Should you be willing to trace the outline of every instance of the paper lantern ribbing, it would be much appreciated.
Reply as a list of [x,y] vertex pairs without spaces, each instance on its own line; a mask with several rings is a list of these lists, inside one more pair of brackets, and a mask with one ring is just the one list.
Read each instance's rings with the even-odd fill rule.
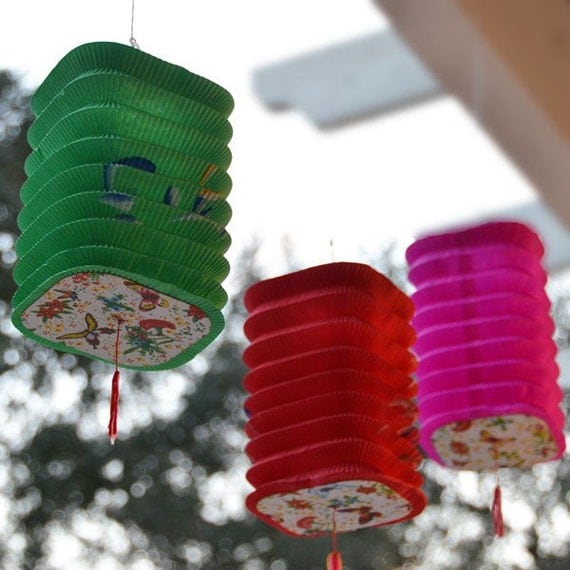
[[23,333],[41,343],[63,351],[85,355],[115,364],[109,436],[115,440],[119,367],[156,370],[175,367],[191,359],[220,333],[224,323],[221,311],[228,298],[221,284],[230,270],[224,255],[232,242],[225,228],[232,214],[226,199],[231,189],[231,180],[226,171],[232,158],[227,145],[233,133],[228,117],[233,108],[233,98],[225,89],[207,79],[129,46],[108,42],[96,42],[77,47],[62,58],[38,88],[31,102],[35,118],[27,136],[32,150],[24,166],[28,177],[19,194],[24,206],[17,219],[21,233],[15,247],[19,259],[13,273],[18,289],[13,300],[13,322]]
[[[417,372],[421,446],[430,458],[452,469],[495,470],[505,467],[521,468],[559,458],[565,450],[561,404],[562,393],[557,383],[556,347],[553,340],[554,325],[549,314],[550,305],[545,293],[546,275],[541,265],[544,248],[536,233],[521,223],[504,221],[488,223],[443,234],[428,236],[418,240],[408,248],[409,279],[417,288],[412,298],[417,309],[413,324],[418,334],[414,349],[419,359]],[[494,510],[497,535],[501,535],[500,504],[495,502]],[[496,500],[500,499],[500,490],[497,486]]]
[[[314,267],[257,283],[247,290],[244,301],[249,314],[244,325],[246,336],[251,342],[242,357],[249,370],[244,379],[244,385],[249,394],[244,406],[248,417],[246,432],[251,439],[245,450],[252,462],[246,478],[255,488],[246,501],[249,511],[288,535],[306,537],[340,533],[399,522],[415,516],[424,509],[426,500],[421,490],[422,479],[417,470],[422,458],[417,448],[418,433],[414,425],[417,413],[415,402],[416,384],[410,375],[417,364],[409,349],[416,336],[410,324],[414,308],[409,298],[380,273],[363,264],[343,262]],[[327,562],[329,568],[341,567],[340,555],[334,548]]]

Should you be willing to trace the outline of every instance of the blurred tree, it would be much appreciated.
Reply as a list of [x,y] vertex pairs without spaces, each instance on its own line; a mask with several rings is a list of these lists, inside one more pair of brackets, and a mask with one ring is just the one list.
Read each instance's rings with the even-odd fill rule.
[[[1,354],[0,375],[0,567],[7,569],[177,569],[310,570],[323,568],[331,540],[296,540],[276,532],[244,511],[246,469],[242,379],[245,371],[240,357],[245,344],[241,329],[246,314],[241,303],[246,286],[265,276],[256,262],[257,244],[244,248],[234,267],[226,330],[216,342],[187,365],[173,371],[148,374],[123,371],[119,442],[110,447],[105,433],[112,366],[53,352],[22,337],[10,324],[10,299],[14,288],[11,276],[19,187],[24,178],[23,163],[29,150],[24,137],[30,118],[28,98],[12,75],[0,72],[0,199],[2,259],[0,315]],[[567,568],[569,561],[570,528],[568,463],[564,461],[519,473],[510,472],[503,475],[507,537],[501,541],[493,540],[488,505],[494,483],[494,476],[451,472],[426,461],[423,469],[431,502],[426,512],[409,523],[383,529],[372,529],[338,537],[346,569]],[[380,253],[373,265],[406,289],[405,268],[393,245]],[[289,267],[297,265],[290,254]]]
[[29,152],[29,146],[24,136],[31,121],[31,112],[29,106],[29,94],[23,91],[16,79],[13,75],[7,72],[0,71],[0,254],[2,258],[0,264],[0,299],[10,299],[15,289],[11,274],[11,268],[13,261],[13,254],[12,249],[13,239],[17,229],[16,218],[21,206],[18,191],[25,178],[23,167],[23,162]]

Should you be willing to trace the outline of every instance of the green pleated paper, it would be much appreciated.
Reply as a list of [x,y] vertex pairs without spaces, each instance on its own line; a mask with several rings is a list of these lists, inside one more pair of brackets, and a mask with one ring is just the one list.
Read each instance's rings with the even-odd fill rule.
[[[93,267],[106,268],[113,273],[126,271],[131,278],[153,284],[153,288],[159,288],[161,283],[189,292],[199,297],[203,297],[220,311],[228,301],[228,295],[218,281],[190,268],[158,258],[116,247],[108,246],[87,245],[60,251],[49,257],[35,271],[31,272],[19,286],[13,298],[14,305],[22,303],[26,298],[34,296],[45,282],[49,281],[52,275],[63,274],[71,268]],[[141,295],[141,302],[146,299]]]
[[19,239],[16,243],[15,249],[19,259],[13,271],[13,278],[18,285],[46,259],[58,251],[88,245],[114,246],[138,253],[145,254],[179,264],[203,273],[207,277],[221,281],[226,278],[229,272],[229,263],[222,255],[202,244],[166,233],[117,220],[102,218],[92,218],[79,220],[56,227],[26,251],[20,247]]
[[[96,71],[115,71],[126,74],[186,98],[200,102],[226,117],[232,112],[234,104],[231,94],[222,87],[211,81],[174,64],[162,60],[131,46],[110,42],[93,42],[76,47],[63,57],[38,88],[31,102],[33,112],[37,117],[61,91],[72,81],[82,75]],[[140,93],[134,92],[133,97],[144,96],[144,92]]]
[[19,288],[13,298],[13,322],[26,336],[57,349],[90,356],[124,367],[138,369],[161,369],[175,367],[191,359],[221,332],[224,322],[221,312],[228,298],[221,284],[231,269],[224,255],[232,242],[225,228],[233,213],[226,201],[233,184],[226,171],[233,157],[227,145],[233,134],[228,118],[233,108],[233,98],[224,88],[205,78],[129,46],[108,42],[95,42],[74,48],[60,60],[34,94],[31,104],[35,117],[27,138],[33,150],[25,162],[26,180],[19,193],[24,206],[17,220],[21,233],[14,249],[19,257],[12,274]]
[[23,231],[38,216],[46,204],[56,202],[64,198],[80,192],[105,191],[142,199],[171,208],[182,218],[195,215],[207,218],[224,227],[230,221],[232,213],[231,208],[225,199],[229,190],[217,191],[181,179],[169,178],[126,165],[116,164],[93,163],[80,165],[63,171],[48,179],[46,183],[39,187],[35,180],[28,179],[21,188],[20,197],[24,205],[18,216],[19,227]]
[[32,193],[62,171],[84,164],[101,162],[111,164],[120,164],[127,159],[140,158],[154,165],[158,174],[166,177],[187,180],[195,184],[206,186],[216,191],[228,192],[231,187],[231,179],[225,171],[217,169],[215,165],[202,158],[187,155],[152,144],[122,137],[108,136],[87,138],[72,142],[59,150],[42,162],[28,179],[26,185],[32,187],[26,191]]
[[57,94],[31,125],[27,134],[30,145],[34,150],[51,128],[60,120],[75,111],[93,106],[111,105],[145,112],[178,125],[197,129],[226,143],[230,142],[233,132],[232,128],[227,118],[204,104],[170,92],[158,86],[153,85],[131,76],[116,72],[101,71],[81,75],[66,85],[64,90]]
[[101,106],[84,108],[73,112],[55,123],[28,158],[25,165],[27,175],[31,175],[44,160],[68,144],[81,139],[106,136],[110,133],[116,137],[122,137],[150,143],[166,149],[170,149],[186,155],[199,157],[223,170],[227,169],[231,161],[231,154],[227,146],[217,139],[198,130],[170,123],[164,119],[135,110],[122,107]]
[[107,218],[117,220],[127,224],[135,224],[197,242],[223,255],[231,245],[230,235],[217,224],[199,216],[191,217],[181,220],[174,210],[167,206],[152,204],[140,198],[136,201],[111,192],[84,192],[64,198],[54,203],[47,201],[37,217],[19,238],[17,247],[18,251],[28,251],[50,231],[65,224],[87,218]]

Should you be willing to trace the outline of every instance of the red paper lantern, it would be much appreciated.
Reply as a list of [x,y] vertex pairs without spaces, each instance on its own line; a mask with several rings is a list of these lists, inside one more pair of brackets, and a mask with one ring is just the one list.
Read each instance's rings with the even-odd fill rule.
[[[550,304],[545,293],[546,274],[540,263],[545,250],[537,234],[523,224],[512,222],[494,222],[420,239],[408,248],[409,278],[418,289],[412,296],[417,311],[413,321],[417,334],[414,350],[420,360],[417,371],[421,444],[428,457],[452,469],[497,470],[502,467],[527,467],[537,463],[559,458],[565,449],[563,431],[564,417],[561,408],[562,392],[556,382],[559,370],[555,363],[556,347],[552,338],[554,326],[549,314]],[[500,502],[500,489],[497,484],[493,506],[496,534],[501,536],[503,532]]]
[[[308,537],[352,531],[359,528],[391,524],[411,518],[423,510],[427,501],[421,490],[422,479],[417,470],[422,458],[417,448],[418,432],[414,425],[418,414],[414,398],[418,387],[410,375],[417,365],[410,348],[416,336],[410,323],[413,313],[412,301],[387,279],[369,266],[347,262],[322,265],[256,283],[246,293],[244,301],[249,313],[243,328],[250,342],[242,357],[249,368],[243,383],[249,394],[244,406],[249,418],[245,428],[250,439],[246,451],[253,463],[246,476],[255,489],[245,502],[252,513],[286,534]],[[334,547],[327,561],[327,568],[341,568],[340,555]]]

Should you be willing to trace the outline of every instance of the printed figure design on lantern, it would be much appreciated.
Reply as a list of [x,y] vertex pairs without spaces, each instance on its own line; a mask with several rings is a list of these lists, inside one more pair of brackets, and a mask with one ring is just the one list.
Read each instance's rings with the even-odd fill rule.
[[199,321],[201,320],[206,316],[203,310],[198,307],[194,305],[190,304],[188,307],[187,312],[187,316],[192,317],[194,321]]
[[207,217],[211,214],[212,210],[211,200],[218,198],[215,192],[205,189],[201,189],[198,196],[195,199],[190,213],[180,216],[179,220],[184,220],[191,219],[195,215]]
[[44,322],[51,319],[58,318],[62,318],[61,316],[72,312],[72,308],[71,303],[78,300],[78,292],[71,290],[62,290],[54,289],[54,292],[58,294],[55,299],[46,302],[39,306],[37,310],[37,316],[41,317]]
[[118,192],[113,191],[104,196],[100,197],[100,201],[101,203],[110,205],[123,212],[126,212],[131,209],[134,205],[135,201],[133,196]]
[[179,203],[180,199],[180,192],[177,188],[173,186],[169,186],[165,193],[163,198],[163,202],[165,205],[172,206],[176,207]]
[[[150,173],[155,173],[157,168],[155,163],[145,158],[135,156],[122,158],[116,162],[105,164],[103,168],[103,182],[104,190],[108,192],[107,196],[101,198],[101,202],[114,206],[120,213],[114,218],[128,222],[137,222],[136,217],[128,213],[135,206],[135,198],[131,195],[114,191],[113,182],[117,166],[129,166]],[[202,188],[194,200],[191,210],[180,215],[177,219],[180,221],[191,220],[195,215],[207,218],[212,211],[211,199],[218,197],[215,192]],[[176,208],[180,200],[180,190],[171,184],[165,191],[163,198],[163,204]],[[201,183],[206,181],[213,171],[209,166],[202,177]]]
[[138,293],[141,297],[138,309],[144,311],[150,311],[158,307],[168,307],[169,305],[168,300],[157,293],[136,283],[128,281],[124,281],[124,284]]
[[260,500],[257,506],[260,512],[269,517],[286,531],[307,536],[331,532],[331,511],[336,513],[336,527],[339,532],[381,524],[385,524],[402,519],[411,511],[412,507],[406,499],[394,490],[376,481],[361,481],[355,480],[271,495]]
[[103,166],[103,182],[104,190],[109,193],[106,197],[101,199],[102,202],[107,203],[115,207],[121,212],[115,216],[115,219],[131,223],[136,223],[138,218],[128,213],[135,203],[134,197],[121,193],[115,192],[113,188],[113,181],[116,165],[124,165],[139,169],[146,172],[152,173],[156,172],[156,165],[151,161],[145,158],[134,156],[121,159],[114,163],[108,163]]
[[116,334],[116,329],[105,327],[99,328],[96,320],[91,313],[87,313],[85,316],[85,320],[86,328],[80,331],[67,333],[56,338],[59,340],[84,339],[87,343],[96,348],[100,343],[99,334]]
[[433,444],[445,464],[451,467],[459,468],[463,467],[476,470],[495,469],[499,467],[528,467],[556,456],[557,446],[547,425],[542,419],[521,414],[515,414],[507,416],[498,416],[451,423],[444,426],[435,431],[432,437]]
[[138,326],[126,326],[126,342],[132,347],[124,351],[124,354],[129,354],[138,350],[141,354],[150,355],[157,353],[165,354],[160,346],[171,343],[174,339],[163,332],[165,329],[176,330],[176,325],[166,320],[154,319],[146,319],[140,321]]
[[143,157],[133,156],[123,158],[113,163],[106,163],[103,168],[103,173],[104,189],[107,191],[113,191],[113,179],[116,168],[114,167],[123,165],[138,169],[150,173],[155,173],[157,169],[156,165],[151,161]]
[[69,314],[72,312],[68,301],[63,300],[58,297],[58,298],[42,303],[36,310],[36,315],[41,318],[44,323],[49,320],[60,318],[62,314]]
[[110,312],[119,313],[123,311],[128,311],[132,312],[135,310],[122,302],[126,296],[116,293],[111,296],[107,297],[99,294],[96,298],[102,303],[102,310],[106,312]]
[[[95,273],[77,273],[63,278],[45,293],[22,314],[22,320],[31,331],[44,338],[63,342],[70,348],[74,348],[105,359],[114,354],[118,329],[120,328],[120,348],[119,363],[143,367],[161,364],[196,343],[211,331],[211,322],[204,310],[196,305],[178,300],[136,282],[118,276]],[[116,324],[120,319],[121,327]]]
[[363,525],[372,522],[376,518],[382,518],[382,513],[380,512],[372,511],[371,506],[360,506],[362,507],[353,508],[339,509],[335,512],[342,513],[358,513],[358,522]]

